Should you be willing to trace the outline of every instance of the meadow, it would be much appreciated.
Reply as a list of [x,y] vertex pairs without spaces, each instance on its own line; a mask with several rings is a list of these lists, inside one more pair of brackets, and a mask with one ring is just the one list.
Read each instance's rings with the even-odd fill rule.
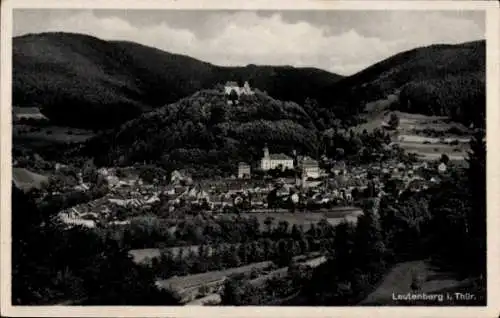
[[45,126],[41,127],[21,124],[17,124],[13,126],[13,137],[24,144],[32,142],[49,143],[74,143],[83,142],[93,136],[95,134],[90,130],[73,128],[58,126]]

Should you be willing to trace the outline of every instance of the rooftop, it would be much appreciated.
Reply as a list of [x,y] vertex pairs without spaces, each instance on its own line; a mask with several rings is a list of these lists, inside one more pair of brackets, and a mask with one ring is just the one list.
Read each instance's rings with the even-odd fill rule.
[[308,158],[304,160],[303,159],[302,164],[305,166],[316,166],[318,165],[318,161],[310,158]]
[[271,154],[269,155],[269,159],[274,160],[293,160],[292,158],[282,153],[278,153],[280,154]]
[[12,106],[13,113],[18,114],[41,114],[41,112],[39,108],[37,107],[19,107],[14,106],[13,108]]

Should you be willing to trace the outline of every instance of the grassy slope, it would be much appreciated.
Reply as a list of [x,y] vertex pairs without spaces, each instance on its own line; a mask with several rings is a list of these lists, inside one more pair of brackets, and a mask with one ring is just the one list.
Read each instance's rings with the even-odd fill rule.
[[23,168],[13,168],[12,173],[12,177],[13,181],[16,186],[24,191],[28,191],[32,188],[41,188],[43,184],[48,183],[49,177],[35,173]]
[[[443,116],[431,116],[395,111],[400,119],[400,122],[397,133],[393,137],[393,141],[409,152],[414,152],[422,156],[423,159],[430,160],[435,160],[440,158],[443,153],[447,154],[451,160],[463,160],[469,148],[468,140],[473,132],[465,126],[449,121],[447,117]],[[371,131],[377,128],[380,128],[383,122],[388,122],[391,111],[386,110],[372,112],[368,115],[369,121],[355,127],[356,131],[360,132],[364,130]],[[439,138],[431,136],[421,131],[428,129],[436,131],[446,131],[453,127],[457,127],[465,134],[460,136],[448,133],[444,134],[443,138],[460,141],[459,145],[450,145]]]
[[455,299],[444,299],[442,303],[438,301],[426,301],[424,300],[411,302],[407,302],[393,299],[393,295],[404,295],[408,293],[413,293],[410,287],[412,282],[412,274],[415,270],[418,274],[423,274],[426,279],[418,293],[423,294],[444,294],[449,293],[452,297],[455,292],[464,292],[475,293],[476,297],[481,297],[480,293],[476,293],[471,286],[471,279],[462,280],[458,278],[452,273],[444,272],[432,266],[426,261],[415,261],[397,264],[391,269],[381,282],[377,289],[361,302],[360,305],[424,305],[469,305],[474,302],[469,303]]

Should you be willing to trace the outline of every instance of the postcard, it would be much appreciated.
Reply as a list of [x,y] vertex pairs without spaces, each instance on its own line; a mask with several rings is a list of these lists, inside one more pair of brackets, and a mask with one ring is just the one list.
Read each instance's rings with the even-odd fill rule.
[[86,317],[328,317],[337,316],[494,317],[500,315],[499,244],[499,132],[499,4],[491,1],[70,1],[21,1],[2,1],[1,232],[2,316]]

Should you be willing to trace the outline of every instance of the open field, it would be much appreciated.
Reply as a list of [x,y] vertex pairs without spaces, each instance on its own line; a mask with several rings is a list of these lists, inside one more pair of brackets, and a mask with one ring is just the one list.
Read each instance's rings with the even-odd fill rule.
[[433,144],[445,144],[450,143],[455,141],[458,144],[465,144],[469,143],[470,139],[470,138],[459,137],[453,138],[449,137],[445,138],[441,138],[431,137],[416,135],[404,134],[400,134],[398,137],[398,141],[401,142],[418,143],[422,144],[426,143]]
[[[427,261],[422,260],[418,261],[406,262],[398,264],[391,269],[374,292],[362,301],[359,305],[417,305],[418,303],[422,305],[443,305],[453,300],[451,299],[446,300],[446,292],[452,294],[471,284],[470,280],[461,280],[454,275],[454,273],[444,272],[433,266]],[[424,280],[418,293],[421,294],[439,294],[444,295],[443,301],[435,300],[421,300],[418,302],[410,302],[392,299],[399,295],[414,294],[411,288],[413,273],[415,272],[423,276]]]
[[[426,153],[420,152],[419,155],[421,160],[430,161],[435,161],[440,159],[442,155],[442,153]],[[457,154],[451,154],[447,153],[447,155],[451,161],[463,161],[466,159],[466,155],[465,154],[461,155]]]
[[34,142],[39,141],[44,142],[61,143],[82,142],[90,138],[94,135],[92,131],[80,129],[57,126],[53,126],[39,127],[20,124],[13,125],[13,137],[20,142],[24,143],[25,141],[30,142]]
[[[424,160],[436,160],[440,158],[442,154],[447,154],[451,160],[461,161],[467,154],[470,130],[461,124],[450,122],[447,117],[439,116],[429,116],[418,114],[414,114],[396,111],[400,121],[397,131],[393,132],[393,141],[406,151],[416,153]],[[364,130],[371,131],[377,128],[381,128],[383,123],[388,121],[391,111],[387,110],[383,110],[376,113],[370,114],[368,122],[361,124],[356,127],[356,131],[360,132]],[[430,135],[431,132],[436,132],[440,134],[439,137]],[[451,142],[457,143],[451,146]],[[457,135],[451,132],[457,132]]]
[[398,145],[407,152],[411,153],[415,153],[419,155],[423,160],[437,160],[443,155],[441,154],[445,154],[452,160],[456,160],[458,161],[463,160],[467,156],[468,146],[463,144],[458,145],[434,144],[422,144],[411,142],[402,142]]

